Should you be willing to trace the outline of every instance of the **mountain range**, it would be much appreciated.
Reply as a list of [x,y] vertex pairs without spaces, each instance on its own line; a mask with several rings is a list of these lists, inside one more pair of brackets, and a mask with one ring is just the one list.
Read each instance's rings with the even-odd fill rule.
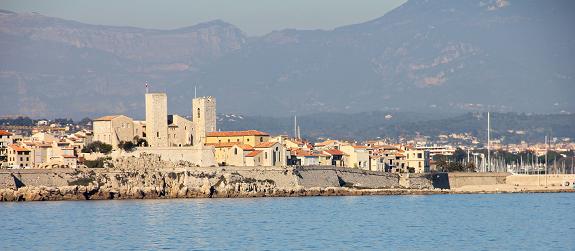
[[0,114],[21,114],[30,116],[83,118],[111,114],[124,114],[141,118],[144,113],[144,85],[148,81],[151,91],[168,92],[170,113],[187,114],[191,111],[191,99],[195,94],[216,96],[219,112],[269,116],[299,115],[321,113],[349,113],[373,111],[392,111],[428,113],[481,111],[555,113],[571,113],[575,111],[575,33],[571,25],[575,23],[575,2],[567,0],[542,1],[538,0],[410,0],[380,18],[331,30],[281,30],[257,37],[250,37],[233,25],[219,20],[171,30],[161,30],[86,24],[32,13],[0,12]]

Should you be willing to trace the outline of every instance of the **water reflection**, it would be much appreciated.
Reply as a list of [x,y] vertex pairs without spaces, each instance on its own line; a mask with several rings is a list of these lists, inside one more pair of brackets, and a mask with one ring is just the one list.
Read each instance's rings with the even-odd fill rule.
[[575,246],[575,241],[572,237],[575,228],[569,223],[574,221],[575,194],[514,194],[510,195],[462,195],[406,196],[324,197],[289,198],[219,199],[147,200],[117,201],[5,203],[0,203],[0,217],[5,220],[0,230],[0,250],[23,250],[27,249],[70,250],[99,249],[129,250],[152,249],[200,249],[204,250],[243,249],[263,250],[270,249],[305,249],[309,250],[344,249],[419,249],[429,250],[458,249],[568,249]]

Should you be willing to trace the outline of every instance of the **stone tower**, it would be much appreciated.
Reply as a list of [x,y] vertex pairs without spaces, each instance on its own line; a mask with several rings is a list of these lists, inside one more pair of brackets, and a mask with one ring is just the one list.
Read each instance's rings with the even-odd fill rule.
[[168,145],[167,103],[167,97],[166,93],[146,93],[145,97],[146,109],[146,139],[150,147],[167,147]]
[[214,97],[209,96],[205,97],[194,98],[192,104],[192,114],[194,129],[193,137],[193,142],[195,146],[205,144],[205,138],[207,133],[216,131],[216,101]]

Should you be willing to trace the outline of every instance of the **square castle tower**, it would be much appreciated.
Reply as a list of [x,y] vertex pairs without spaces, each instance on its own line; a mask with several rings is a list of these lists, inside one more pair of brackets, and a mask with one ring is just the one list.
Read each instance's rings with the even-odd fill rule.
[[146,117],[146,139],[150,147],[168,147],[168,124],[167,119],[168,115],[167,108],[167,97],[166,93],[145,93]]
[[[166,93],[146,93],[145,97],[146,109],[146,139],[150,147],[169,147],[168,127],[169,129],[168,120],[167,97]],[[216,131],[216,101],[214,97],[208,96],[206,97],[193,98],[192,103],[192,122],[193,130],[191,142],[193,146],[204,146],[207,133]]]
[[192,122],[194,127],[193,140],[193,145],[204,145],[207,133],[216,131],[216,101],[214,97],[209,96],[205,97],[194,98],[192,102]]

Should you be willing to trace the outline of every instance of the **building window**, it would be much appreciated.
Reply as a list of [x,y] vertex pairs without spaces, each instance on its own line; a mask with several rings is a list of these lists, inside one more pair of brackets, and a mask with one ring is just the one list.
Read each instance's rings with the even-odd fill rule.
[[200,116],[200,108],[197,108],[197,117],[199,120]]
[[157,138],[161,137],[159,136],[159,132],[157,132]]
[[237,155],[238,153],[238,152],[237,148],[234,148],[234,154]]
[[266,160],[268,158],[268,154],[269,153],[265,152],[264,157]]
[[263,142],[263,137],[260,137],[260,142]]
[[422,154],[420,153],[418,153],[417,156],[417,158],[422,158]]

